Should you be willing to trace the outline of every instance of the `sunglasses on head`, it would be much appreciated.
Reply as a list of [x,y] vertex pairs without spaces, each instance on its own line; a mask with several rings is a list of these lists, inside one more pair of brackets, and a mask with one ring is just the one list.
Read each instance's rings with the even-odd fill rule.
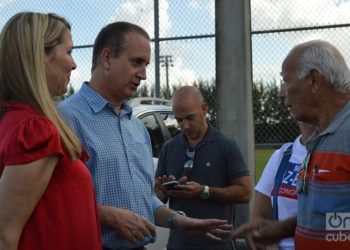
[[190,171],[193,167],[195,151],[192,149],[187,148],[186,151],[187,160],[186,161],[184,164],[184,171],[186,172]]

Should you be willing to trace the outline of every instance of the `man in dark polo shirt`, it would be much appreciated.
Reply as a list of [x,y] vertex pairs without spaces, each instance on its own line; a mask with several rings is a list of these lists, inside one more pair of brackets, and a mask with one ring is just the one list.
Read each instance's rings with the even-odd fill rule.
[[[207,106],[199,89],[191,86],[185,86],[177,90],[173,97],[173,110],[179,126],[182,132],[164,144],[161,150],[155,177],[156,181],[155,188],[157,195],[165,204],[168,200],[171,209],[183,212],[189,216],[197,218],[216,218],[225,219],[233,223],[234,203],[249,203],[251,189],[249,173],[241,152],[235,141],[227,137],[206,122],[205,116],[207,111]],[[212,241],[175,230],[171,230],[167,248],[172,250],[179,249],[183,250],[198,249],[234,249],[231,239],[225,239],[221,241]],[[172,189],[166,189],[162,184],[172,180],[176,180],[180,183]]]

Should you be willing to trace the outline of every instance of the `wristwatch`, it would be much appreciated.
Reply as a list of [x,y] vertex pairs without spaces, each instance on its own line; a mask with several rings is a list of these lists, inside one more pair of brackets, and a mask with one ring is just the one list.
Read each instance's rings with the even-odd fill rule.
[[209,199],[210,195],[209,190],[209,188],[206,184],[204,188],[204,189],[200,196],[201,199],[205,200]]
[[175,214],[179,214],[185,216],[187,215],[182,211],[178,211],[170,210],[167,220],[167,221],[169,228],[175,228],[175,226],[173,222],[173,221]]

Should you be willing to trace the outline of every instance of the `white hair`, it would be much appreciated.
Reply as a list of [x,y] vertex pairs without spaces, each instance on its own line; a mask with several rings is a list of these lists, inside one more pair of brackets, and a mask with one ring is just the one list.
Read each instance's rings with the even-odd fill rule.
[[303,79],[309,74],[311,70],[316,69],[329,81],[330,85],[332,85],[336,92],[343,93],[350,92],[350,71],[343,57],[337,48],[331,44],[327,42],[320,40],[314,40],[299,45],[294,48],[301,48],[302,52],[297,64],[297,75],[299,79]]

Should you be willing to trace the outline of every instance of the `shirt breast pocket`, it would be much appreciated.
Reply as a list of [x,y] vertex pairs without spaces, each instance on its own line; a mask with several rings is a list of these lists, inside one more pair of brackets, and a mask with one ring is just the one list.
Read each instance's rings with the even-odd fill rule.
[[327,170],[319,169],[317,173],[314,174],[314,177],[317,182],[330,183],[341,183],[350,182],[350,172],[341,171]]

